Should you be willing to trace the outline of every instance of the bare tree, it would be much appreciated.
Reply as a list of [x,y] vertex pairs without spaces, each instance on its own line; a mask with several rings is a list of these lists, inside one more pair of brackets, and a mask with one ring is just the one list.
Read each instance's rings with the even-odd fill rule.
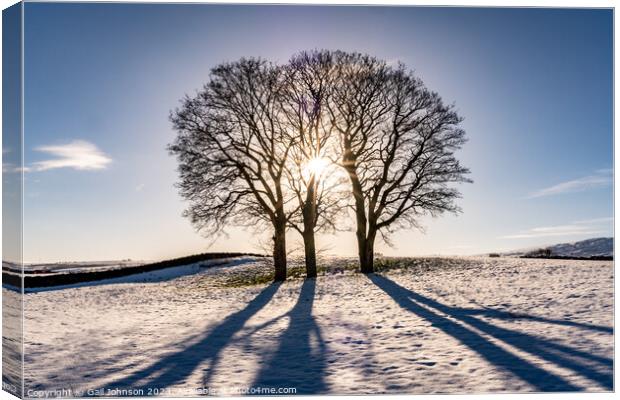
[[454,156],[465,142],[465,132],[459,127],[461,119],[451,106],[444,105],[440,97],[402,66],[392,67],[373,57],[356,53],[316,51],[297,54],[286,67],[278,67],[262,60],[248,59],[220,65],[212,70],[210,82],[193,98],[188,97],[170,117],[179,135],[169,149],[179,160],[181,194],[191,203],[185,213],[198,229],[209,234],[220,233],[227,224],[254,226],[265,222],[273,228],[273,249],[276,281],[286,279],[286,230],[289,226],[303,236],[308,277],[316,276],[315,232],[334,230],[337,217],[343,210],[339,179],[331,177],[329,159],[347,172],[351,187],[361,272],[373,272],[375,240],[378,234],[387,241],[389,233],[401,228],[418,227],[420,216],[460,211],[454,200],[461,195],[451,184],[470,181],[465,177],[468,172]]
[[454,153],[465,143],[465,132],[458,127],[462,120],[451,106],[444,105],[439,95],[428,90],[421,81],[401,65],[395,68],[373,57],[356,53],[334,52],[332,56],[338,78],[334,86],[330,102],[326,104],[333,126],[340,136],[341,165],[349,175],[356,219],[356,232],[361,271],[367,273],[374,272],[374,245],[378,233],[387,240],[388,234],[400,228],[419,227],[419,217],[428,214],[435,216],[443,213],[460,211],[454,200],[461,196],[451,183],[467,182],[468,169],[461,166]]
[[264,222],[273,228],[273,252],[276,282],[286,280],[286,232],[288,220],[295,210],[286,210],[292,199],[283,186],[286,165],[292,146],[291,136],[284,130],[281,102],[286,82],[281,68],[260,59],[242,59],[236,62],[222,64],[212,69],[209,83],[193,97],[185,97],[181,106],[171,114],[171,120],[178,135],[169,148],[170,152],[178,157],[180,178],[180,194],[190,202],[185,214],[198,229],[209,235],[218,234],[228,225],[255,226]]
[[343,182],[338,176],[331,163],[329,157],[335,150],[329,115],[324,109],[324,104],[329,101],[330,90],[333,84],[332,62],[330,53],[312,53],[302,52],[291,59],[285,70],[287,85],[286,96],[283,105],[285,121],[292,138],[293,145],[289,155],[286,172],[288,187],[297,200],[298,212],[289,219],[289,225],[303,237],[307,277],[317,276],[315,233],[319,231],[334,231],[337,218],[343,209],[344,205],[341,187]]

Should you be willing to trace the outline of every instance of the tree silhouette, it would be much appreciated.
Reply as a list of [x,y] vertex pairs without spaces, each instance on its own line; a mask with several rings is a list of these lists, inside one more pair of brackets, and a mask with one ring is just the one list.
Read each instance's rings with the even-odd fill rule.
[[361,271],[365,273],[373,272],[375,240],[379,232],[387,240],[388,234],[400,228],[419,227],[419,218],[426,214],[436,216],[444,212],[459,212],[454,200],[461,194],[449,184],[470,181],[465,177],[469,170],[461,166],[454,154],[465,142],[465,133],[459,126],[462,120],[451,106],[444,105],[439,95],[428,90],[420,80],[402,66],[392,67],[373,57],[356,53],[333,52],[332,57],[338,77],[327,107],[330,113],[331,121],[340,138],[341,165],[349,175],[356,219],[356,232]]
[[209,234],[219,233],[228,225],[256,226],[267,222],[273,229],[273,248],[276,281],[286,279],[286,229],[291,228],[300,233],[304,241],[307,276],[316,276],[315,232],[334,230],[343,210],[342,181],[333,170],[333,164],[342,167],[350,182],[350,205],[354,212],[361,272],[373,272],[375,240],[379,233],[386,242],[390,233],[401,228],[419,227],[420,216],[460,211],[454,200],[461,196],[451,184],[470,181],[466,178],[468,169],[461,166],[454,153],[466,142],[465,133],[459,126],[462,120],[452,106],[444,105],[439,95],[428,90],[420,79],[400,65],[394,67],[368,55],[338,51],[312,51],[299,53],[285,66],[278,66],[259,59],[247,59],[219,65],[212,70],[209,83],[194,97],[186,97],[181,107],[170,116],[178,135],[170,150],[179,159],[180,193],[191,203],[185,214],[198,229]]
[[261,59],[242,59],[236,62],[222,64],[212,69],[209,83],[193,97],[185,97],[180,108],[172,112],[171,121],[178,134],[175,140],[169,147],[170,152],[178,157],[180,180],[178,186],[183,197],[190,202],[185,214],[198,229],[209,235],[218,234],[228,225],[253,226],[267,224],[273,228],[273,255],[276,281],[286,280],[286,227],[292,211],[286,209],[292,198],[283,186],[286,165],[293,143],[290,135],[284,130],[281,102],[285,85],[282,69]]
[[286,172],[288,187],[294,194],[297,201],[299,211],[289,221],[289,225],[303,237],[307,277],[315,277],[317,273],[316,258],[315,231],[335,231],[337,218],[345,206],[345,194],[341,189],[343,182],[334,172],[334,166],[329,164],[329,156],[334,153],[335,147],[333,131],[328,114],[323,105],[328,102],[334,76],[331,70],[332,61],[330,53],[300,53],[292,58],[285,68],[287,84],[286,97],[282,104],[293,145],[289,155]]

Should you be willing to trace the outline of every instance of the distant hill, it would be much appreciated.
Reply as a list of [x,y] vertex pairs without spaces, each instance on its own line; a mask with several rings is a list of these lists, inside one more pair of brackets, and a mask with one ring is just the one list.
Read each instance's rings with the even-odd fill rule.
[[8,284],[10,288],[22,288],[22,282],[25,288],[40,288],[76,284],[86,282],[117,278],[156,271],[174,267],[180,267],[205,262],[205,268],[215,265],[209,261],[224,260],[246,256],[253,257],[265,257],[265,255],[249,253],[204,253],[151,263],[143,264],[116,262],[103,263],[99,262],[92,263],[87,262],[83,263],[75,262],[65,264],[57,263],[51,264],[29,265],[29,269],[22,271],[20,265],[4,261],[2,263],[2,285]]
[[595,238],[569,243],[563,243],[547,246],[542,246],[539,248],[531,248],[502,253],[502,255],[507,256],[519,257],[540,249],[546,249],[550,250],[552,256],[565,257],[576,257],[580,258],[597,257],[613,257],[613,238],[608,237],[606,238]]
[[572,243],[565,243],[553,245],[548,247],[551,251],[553,255],[572,257],[582,257],[605,256],[613,256],[613,238],[594,238]]

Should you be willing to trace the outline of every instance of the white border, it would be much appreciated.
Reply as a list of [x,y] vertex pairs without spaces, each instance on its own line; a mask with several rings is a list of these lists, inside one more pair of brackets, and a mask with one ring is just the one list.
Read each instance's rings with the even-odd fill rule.
[[[288,4],[311,5],[355,5],[400,6],[433,6],[504,7],[543,7],[566,8],[615,8],[615,1],[592,0],[587,2],[571,0],[557,1],[544,0],[540,1],[527,1],[505,0],[501,2],[484,0],[473,1],[453,0],[449,2],[444,1],[370,0],[357,1],[353,0],[315,0],[311,2],[299,0],[277,1],[257,1],[247,0],[236,2],[222,0],[200,1],[188,0],[182,1],[156,0],[148,1],[128,1],[132,3],[193,3],[216,4]],[[377,395],[372,397],[379,400],[396,398],[421,400],[452,399],[464,400],[485,399],[491,400],[500,399],[538,399],[559,400],[608,399],[616,396],[612,393],[596,393],[546,394],[539,393],[535,394],[496,394],[452,395]],[[615,157],[619,144],[615,141],[616,121],[615,115],[619,112],[619,107],[615,100],[615,94],[618,88],[618,83],[615,79],[617,70],[616,53],[616,44],[619,38],[618,32],[615,28],[615,16],[614,14],[614,172],[615,170]],[[22,10],[22,110],[21,108],[22,118],[21,128],[23,129],[24,104],[23,89],[23,44],[24,14]],[[121,1],[66,0],[62,2],[116,3]],[[614,216],[618,200],[616,180],[614,175]],[[10,0],[0,0],[0,5],[4,9],[17,2]],[[289,399],[309,398],[318,396],[283,396],[279,398]],[[0,397],[15,399],[18,398],[3,391]],[[618,282],[614,276],[614,293],[618,294]],[[349,398],[354,396],[328,396],[332,399],[338,399]],[[618,309],[614,308],[614,321],[618,319]],[[617,346],[614,346],[614,361],[618,353]],[[614,382],[616,382],[617,372],[614,367]],[[22,132],[22,163],[23,161],[23,131]],[[616,230],[616,222],[614,218],[614,239]],[[1,41],[1,18],[0,20],[0,43]],[[3,114],[0,106],[0,119]],[[241,397],[233,397],[233,399],[241,399]],[[40,0],[31,0],[28,2],[34,2]]]

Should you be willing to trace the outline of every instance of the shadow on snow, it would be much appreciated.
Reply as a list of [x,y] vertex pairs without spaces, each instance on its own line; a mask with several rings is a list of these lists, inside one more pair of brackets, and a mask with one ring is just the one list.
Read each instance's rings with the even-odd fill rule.
[[[289,325],[278,339],[278,347],[270,358],[266,358],[253,386],[255,388],[295,388],[297,394],[323,393],[327,391],[324,376],[326,363],[325,358],[326,348],[319,328],[312,315],[312,309],[316,287],[315,279],[310,279],[303,282],[298,300],[294,307],[284,315],[272,319],[251,332],[250,335],[283,318],[289,317]],[[207,388],[215,372],[223,349],[231,342],[234,335],[242,329],[246,322],[270,301],[278,289],[280,284],[274,283],[263,290],[242,310],[230,315],[222,323],[211,330],[195,343],[177,352],[162,358],[153,364],[133,373],[127,377],[107,385],[111,389],[144,389],[155,387],[163,388],[184,382],[203,362],[208,362],[209,368],[205,370],[203,385]]]
[[[301,288],[299,297],[294,307],[284,317],[289,317],[289,325],[279,338],[279,345],[273,356],[263,364],[252,386],[256,388],[296,388],[296,394],[314,394],[327,392],[328,388],[325,381],[326,359],[326,347],[319,327],[312,315],[312,310],[316,287],[316,279],[306,279]],[[273,320],[268,323],[276,322]]]
[[[555,364],[560,367],[571,370],[575,373],[596,382],[608,390],[613,389],[613,359],[597,356],[532,335],[496,326],[473,316],[480,315],[496,318],[522,318],[564,325],[572,325],[567,321],[549,320],[488,309],[469,309],[448,306],[409,290],[382,276],[373,274],[367,277],[391,297],[403,308],[430,322],[433,326],[458,340],[492,364],[510,373],[533,386],[537,391],[578,391],[582,389],[559,376],[555,375],[491,342],[476,331],[482,332],[518,349]],[[612,333],[612,328],[583,324],[576,324],[578,327]]]
[[219,360],[222,351],[236,334],[251,317],[261,310],[272,298],[281,284],[273,283],[264,289],[243,309],[227,317],[217,326],[205,334],[198,342],[170,355],[166,356],[149,366],[133,373],[127,377],[107,385],[111,389],[123,389],[128,388],[137,389],[141,388],[145,390],[152,387],[163,388],[168,387],[184,381],[205,361],[209,361],[210,370],[214,370]]
[[[493,325],[477,316],[499,319],[523,319],[587,329],[612,334],[614,329],[607,327],[556,320],[495,310],[451,307],[402,287],[386,277],[373,274],[367,277],[403,308],[421,317],[446,334],[452,336],[493,365],[517,377],[539,391],[578,391],[582,388],[528,360],[524,359],[489,340],[490,336],[521,351],[531,354],[599,384],[607,390],[613,390],[613,359],[595,355],[533,335]],[[277,339],[277,347],[270,356],[264,358],[252,386],[256,388],[295,388],[298,394],[315,394],[329,392],[329,387],[325,381],[327,349],[320,328],[312,314],[316,285],[316,279],[308,279],[302,284],[297,302],[286,314],[274,318],[258,326],[246,335],[248,337],[283,318],[289,318],[288,326]],[[267,305],[279,288],[280,284],[271,284],[264,289],[243,309],[225,318],[222,323],[202,335],[197,342],[123,378],[106,386],[110,388],[131,388],[168,387],[182,383],[204,362],[209,362],[203,381],[204,387],[208,386],[216,370],[223,349],[231,342],[234,335],[241,330],[249,319]]]

